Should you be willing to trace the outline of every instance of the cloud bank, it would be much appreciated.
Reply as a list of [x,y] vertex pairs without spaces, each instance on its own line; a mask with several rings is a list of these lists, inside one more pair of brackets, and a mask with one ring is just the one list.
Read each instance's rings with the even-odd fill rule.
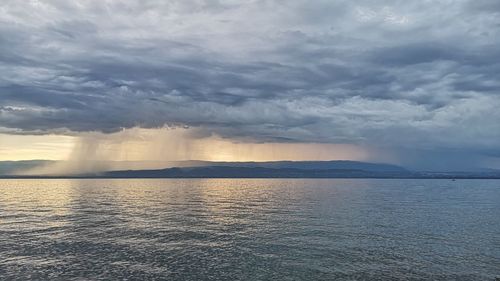
[[35,134],[93,132],[113,133],[128,128],[193,127],[198,137],[217,135],[225,138],[261,142],[306,142],[339,143],[385,147],[397,150],[455,151],[499,157],[500,153],[500,38],[500,6],[496,0],[374,1],[284,1],[260,0],[238,1],[207,0],[137,1],[25,1],[3,0],[0,10],[0,126],[3,133]]

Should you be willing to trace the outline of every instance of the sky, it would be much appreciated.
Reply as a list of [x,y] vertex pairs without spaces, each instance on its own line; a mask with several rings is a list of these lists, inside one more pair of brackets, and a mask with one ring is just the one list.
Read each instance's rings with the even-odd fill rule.
[[61,0],[34,1],[0,0],[0,160],[53,159],[89,159],[131,161],[194,159],[224,161],[307,160],[346,159],[393,163],[421,170],[462,170],[500,167],[500,2],[496,0],[427,0],[411,1],[381,0],[377,1],[303,0],[274,1],[270,0],[169,0],[114,1],[106,0],[71,1]]

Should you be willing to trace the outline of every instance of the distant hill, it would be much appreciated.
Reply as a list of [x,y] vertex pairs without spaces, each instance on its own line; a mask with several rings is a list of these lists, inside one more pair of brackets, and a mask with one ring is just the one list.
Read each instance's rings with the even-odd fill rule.
[[306,169],[288,168],[249,167],[213,166],[205,166],[203,167],[196,167],[174,168],[155,170],[145,170],[113,171],[99,174],[99,176],[109,178],[358,178],[379,177],[383,178],[400,177],[410,177],[412,173],[404,170],[392,171],[370,171],[358,169],[316,169],[310,168]]
[[412,173],[401,167],[395,165],[341,160],[343,161],[284,161],[262,162],[221,162],[199,161],[183,161],[178,163],[180,167],[169,168],[165,169],[141,170],[132,170],[112,171],[99,174],[104,177],[147,178],[327,178],[350,177],[410,177]]
[[373,163],[356,161],[342,160],[335,160],[333,161],[282,161],[260,162],[221,162],[199,161],[181,161],[177,163],[179,167],[200,167],[207,166],[230,167],[254,167],[280,169],[285,168],[311,170],[329,170],[333,169],[346,170],[360,170],[374,172],[408,172],[405,168],[396,165],[381,163]]
[[474,172],[415,172],[396,165],[380,163],[373,163],[354,161],[286,161],[264,162],[225,162],[189,161],[169,162],[178,167],[159,169],[147,169],[141,170],[127,169],[112,171],[104,171],[97,173],[87,173],[49,176],[45,175],[17,176],[12,172],[21,169],[27,169],[49,163],[49,161],[9,161],[0,163],[0,177],[7,178],[449,178],[453,179],[466,178],[500,178],[500,171],[494,170],[482,173]]
[[[191,160],[189,161],[168,161],[163,163],[158,161],[141,162],[99,161],[94,164],[109,168],[103,172],[115,170],[139,170],[135,167],[150,167],[146,170],[159,170],[165,168],[171,168],[176,167],[180,168],[193,167],[226,167],[249,168],[262,168],[283,169],[281,168],[312,170],[327,170],[331,169],[352,170],[360,170],[374,172],[405,172],[406,170],[399,166],[388,164],[353,161],[284,161],[262,162],[216,162]],[[32,160],[30,161],[0,161],[0,175],[14,175],[20,172],[24,172],[45,165],[59,163],[64,161]]]

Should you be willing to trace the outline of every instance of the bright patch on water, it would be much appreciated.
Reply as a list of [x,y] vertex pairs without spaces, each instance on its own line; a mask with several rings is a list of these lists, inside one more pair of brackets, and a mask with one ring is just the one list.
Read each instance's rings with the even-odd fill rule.
[[254,179],[108,180],[0,180],[0,280],[335,280],[493,280],[500,275],[500,181],[490,180],[326,180],[310,180]]

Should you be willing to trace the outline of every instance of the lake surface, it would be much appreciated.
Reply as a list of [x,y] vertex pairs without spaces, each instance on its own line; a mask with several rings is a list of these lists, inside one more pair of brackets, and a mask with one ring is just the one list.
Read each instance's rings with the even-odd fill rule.
[[0,280],[493,280],[500,275],[500,180],[405,180],[253,179],[178,179],[92,180],[0,180]]

